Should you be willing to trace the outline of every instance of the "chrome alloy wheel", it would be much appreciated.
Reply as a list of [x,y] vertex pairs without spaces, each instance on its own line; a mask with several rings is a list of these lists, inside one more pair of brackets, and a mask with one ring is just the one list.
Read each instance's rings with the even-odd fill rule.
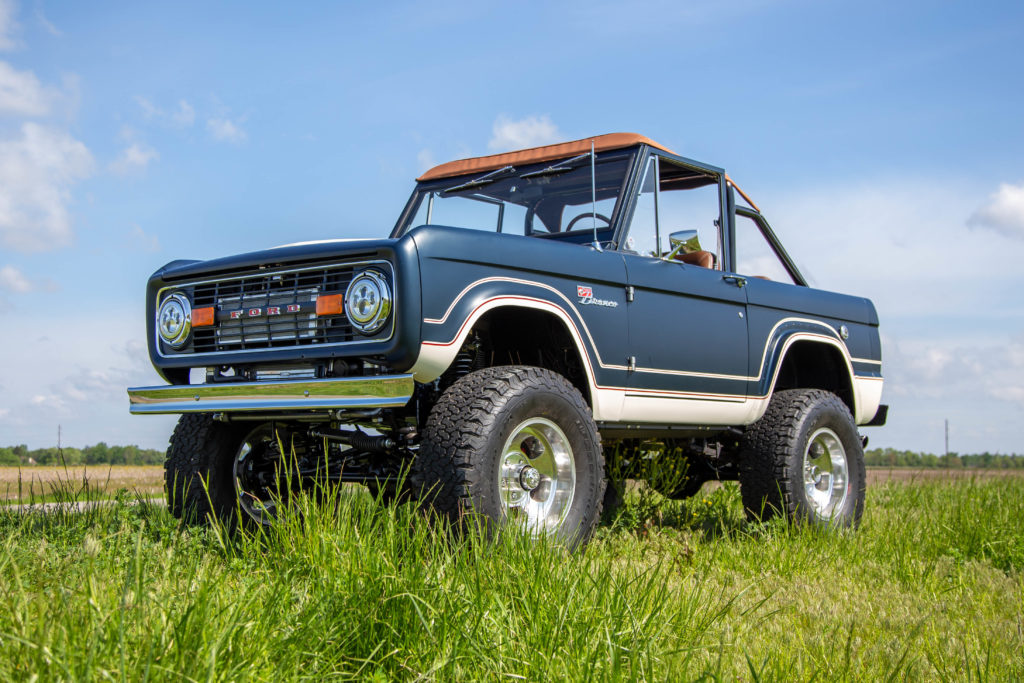
[[832,429],[822,427],[815,431],[809,440],[803,461],[803,476],[806,498],[815,516],[824,520],[830,520],[838,511],[842,510],[848,494],[848,485],[849,479],[847,453],[840,439]]
[[279,484],[279,470],[282,463],[279,443],[270,425],[266,424],[258,427],[249,433],[243,440],[234,458],[232,476],[240,508],[258,524],[268,524],[276,514],[278,498],[282,495]]
[[576,482],[575,464],[571,447],[565,433],[553,422],[544,418],[534,417],[523,422],[513,429],[502,450],[499,488],[504,516],[509,520],[522,522],[534,535],[555,533],[567,516],[574,498]]

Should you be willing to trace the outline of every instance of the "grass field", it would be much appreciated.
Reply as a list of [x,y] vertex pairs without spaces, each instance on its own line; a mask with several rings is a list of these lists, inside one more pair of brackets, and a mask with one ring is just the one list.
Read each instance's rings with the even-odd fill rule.
[[0,467],[0,503],[24,503],[52,501],[70,497],[80,500],[112,497],[123,488],[143,498],[163,496],[163,467],[155,466],[93,465],[88,466],[62,467],[46,466]]
[[245,680],[341,679],[400,680],[585,680],[636,679],[853,680],[902,679],[1007,680],[1024,676],[1024,477],[992,477],[876,484],[870,488],[864,522],[856,534],[791,528],[780,522],[754,526],[743,521],[737,488],[727,484],[683,503],[669,503],[640,490],[585,551],[571,555],[547,543],[532,544],[512,534],[490,543],[473,536],[458,541],[411,509],[378,507],[368,495],[341,495],[332,510],[310,508],[256,537],[233,537],[208,529],[180,531],[162,506],[119,504],[78,514],[18,514],[0,511],[0,679]]

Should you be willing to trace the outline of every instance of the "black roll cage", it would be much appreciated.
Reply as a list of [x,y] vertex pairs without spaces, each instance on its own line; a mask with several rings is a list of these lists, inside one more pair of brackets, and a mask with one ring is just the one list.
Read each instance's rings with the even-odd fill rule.
[[[608,155],[623,155],[627,152],[633,155],[628,163],[620,194],[609,226],[598,229],[598,233],[611,238],[601,242],[611,249],[621,251],[627,229],[635,209],[645,165],[651,156],[694,171],[708,178],[718,186],[719,202],[719,217],[717,222],[721,235],[723,272],[735,273],[736,264],[736,215],[752,219],[759,230],[796,284],[807,287],[807,282],[761,212],[754,208],[737,204],[734,189],[722,168],[677,155],[657,147],[643,144],[624,150],[610,150],[601,154],[608,160]],[[399,237],[399,231],[411,218],[425,193],[439,190],[458,182],[460,176],[437,179],[417,184],[393,228],[391,237]],[[575,230],[570,233],[552,233],[552,235],[585,234],[590,230]],[[550,161],[522,167],[552,165]],[[544,235],[539,233],[530,236],[537,237]]]

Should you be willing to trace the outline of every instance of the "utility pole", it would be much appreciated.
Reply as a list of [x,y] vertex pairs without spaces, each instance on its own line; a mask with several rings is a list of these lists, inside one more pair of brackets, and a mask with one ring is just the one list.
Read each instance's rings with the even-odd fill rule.
[[949,453],[949,422],[948,417],[945,421],[945,454],[948,459]]

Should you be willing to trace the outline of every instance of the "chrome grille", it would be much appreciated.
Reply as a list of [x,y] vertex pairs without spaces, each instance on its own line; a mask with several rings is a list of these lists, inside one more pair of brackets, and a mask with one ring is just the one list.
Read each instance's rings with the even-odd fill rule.
[[[265,343],[270,346],[275,342],[301,343],[305,339],[316,339],[318,327],[315,307],[319,292],[316,287],[283,292],[270,291],[241,293],[233,296],[221,296],[216,299],[217,311],[238,311],[242,314],[238,319],[219,319],[214,332],[220,349],[235,345],[239,348],[253,348],[254,344]],[[261,317],[245,317],[251,309],[264,312]],[[300,305],[300,311],[287,313],[289,305]],[[284,312],[272,316],[267,312],[275,310]]]
[[[215,310],[215,324],[209,327],[193,328],[193,346],[184,352],[199,353],[239,351],[370,340],[390,336],[390,325],[373,337],[367,338],[357,334],[344,315],[316,316],[316,302],[319,296],[344,293],[356,270],[361,270],[364,264],[351,264],[315,269],[275,272],[219,281],[197,283],[191,287],[193,309],[213,306]],[[382,268],[389,273],[391,268]]]

